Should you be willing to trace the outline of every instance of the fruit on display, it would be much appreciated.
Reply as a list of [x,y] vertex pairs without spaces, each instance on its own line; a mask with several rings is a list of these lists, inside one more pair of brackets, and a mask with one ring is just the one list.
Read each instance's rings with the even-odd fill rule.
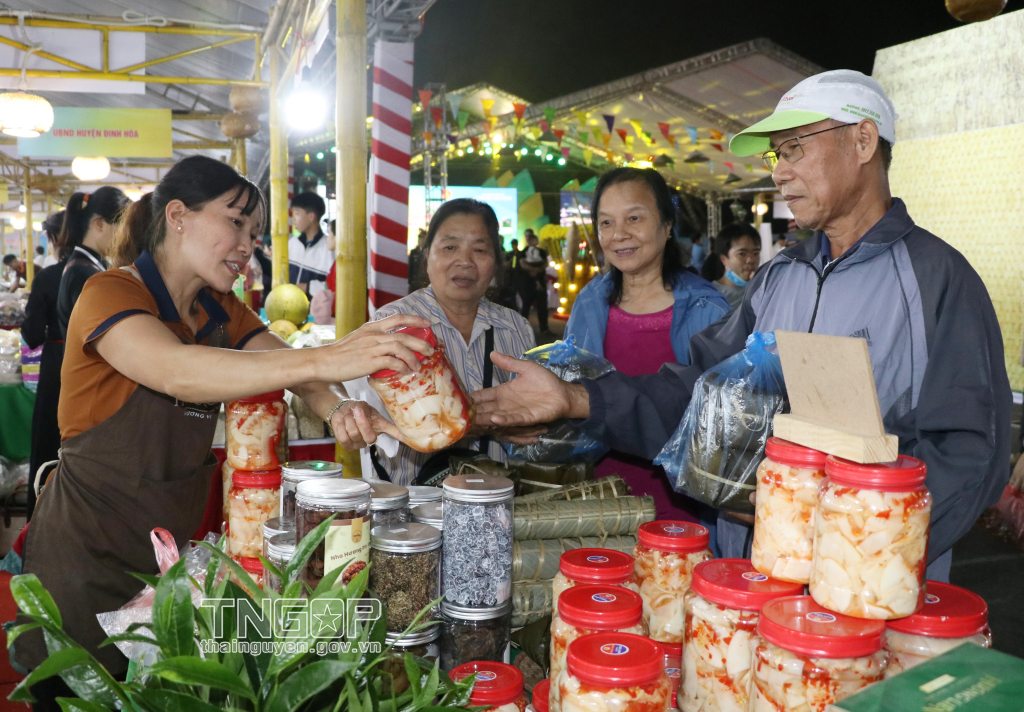
[[298,327],[305,323],[309,314],[309,301],[306,295],[299,287],[289,284],[281,284],[270,291],[265,303],[266,316],[272,324],[280,320],[286,320]]
[[297,326],[290,321],[284,319],[280,319],[270,323],[269,330],[283,339],[287,340],[293,335],[298,332]]

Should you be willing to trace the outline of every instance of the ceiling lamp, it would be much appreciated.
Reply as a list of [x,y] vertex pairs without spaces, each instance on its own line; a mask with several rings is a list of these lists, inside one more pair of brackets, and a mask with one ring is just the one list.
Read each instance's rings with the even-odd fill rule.
[[25,228],[26,224],[26,219],[23,215],[18,215],[10,218],[9,219],[11,226],[14,230],[21,230]]
[[71,166],[72,172],[79,180],[87,182],[94,182],[99,181],[107,177],[110,172],[110,164],[106,157],[87,157],[79,156],[74,159]]
[[138,201],[143,197],[143,192],[140,188],[133,186],[127,187],[123,191],[128,198],[134,202]]
[[37,232],[38,232],[42,231],[43,227],[41,221],[34,221],[33,224],[33,230]]
[[0,94],[0,131],[7,135],[22,138],[34,138],[50,130],[54,121],[54,113],[51,104],[43,97],[19,91]]
[[711,160],[709,158],[699,151],[694,151],[684,159],[684,162],[689,163],[706,163]]
[[674,165],[674,160],[670,157],[665,154],[660,154],[653,162],[653,167],[659,168],[663,168],[670,165]]
[[286,105],[285,111],[288,124],[297,131],[308,132],[318,129],[325,124],[328,112],[327,104],[323,95],[308,86],[300,86],[290,96]]

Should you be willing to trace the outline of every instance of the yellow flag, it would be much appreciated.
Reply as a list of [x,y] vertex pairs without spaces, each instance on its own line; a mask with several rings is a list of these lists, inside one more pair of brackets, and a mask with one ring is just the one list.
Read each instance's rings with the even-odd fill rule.
[[584,111],[573,110],[581,126],[586,126],[587,119],[588,113]]
[[630,125],[632,126],[637,136],[643,137],[642,122],[639,120],[629,120]]
[[498,117],[494,116],[489,116],[488,121],[490,125],[490,130],[493,132],[494,129],[498,120]]
[[602,139],[602,134],[599,127],[593,126],[591,129],[591,134],[593,135],[595,142]]
[[609,148],[610,138],[611,140],[611,134],[605,133],[601,135],[601,139],[606,150]]
[[490,112],[495,102],[495,99],[481,99],[481,102],[485,118],[490,118]]
[[626,144],[627,152],[633,152],[633,145],[636,137],[630,136],[626,136]]
[[585,162],[585,165],[589,167],[591,163],[593,156],[593,151],[587,150],[583,150],[583,154]]
[[539,139],[543,132],[539,127],[530,127],[530,132],[534,139],[537,140]]

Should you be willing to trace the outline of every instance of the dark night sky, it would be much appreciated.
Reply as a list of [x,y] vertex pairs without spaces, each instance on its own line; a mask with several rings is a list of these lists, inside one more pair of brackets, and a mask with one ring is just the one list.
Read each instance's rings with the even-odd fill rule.
[[[415,46],[415,87],[431,82],[446,82],[450,90],[485,81],[535,103],[759,37],[765,37],[827,69],[850,68],[870,74],[876,50],[961,26],[945,9],[943,0],[801,0],[777,3],[734,0],[438,0],[425,16],[424,29]],[[1024,8],[1024,0],[1009,0],[1004,13]]]

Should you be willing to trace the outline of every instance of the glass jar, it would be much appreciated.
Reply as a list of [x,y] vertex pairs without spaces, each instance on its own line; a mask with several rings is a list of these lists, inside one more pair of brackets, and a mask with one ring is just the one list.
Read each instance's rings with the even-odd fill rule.
[[[278,534],[266,540],[266,551],[265,558],[277,567],[282,573],[294,554],[296,547],[296,531],[291,531]],[[279,594],[283,593],[283,581],[264,567],[263,572],[263,584],[265,589],[272,590]]]
[[444,480],[443,516],[444,520],[443,590],[447,600],[455,605],[488,608],[500,605],[511,598],[513,524],[512,507],[514,485],[508,478],[484,475],[450,476]]
[[443,494],[440,487],[420,485],[411,485],[407,487],[409,494],[409,504],[410,508],[417,505],[425,503],[441,502]]
[[568,646],[576,639],[599,632],[620,632],[646,636],[647,632],[642,620],[643,603],[639,594],[617,586],[597,585],[579,585],[571,588],[558,597],[556,611],[551,623],[550,665],[549,676],[553,686],[550,698],[550,708],[556,712],[561,709],[557,683],[561,674],[565,669]]
[[613,550],[592,548],[582,548],[563,552],[559,560],[559,570],[552,583],[552,600],[557,603],[562,592],[578,584],[626,585],[631,583],[634,564],[633,557],[623,552]]
[[812,555],[819,487],[825,476],[824,466],[828,454],[773,437],[768,439],[766,447],[766,459],[761,462],[757,474],[755,519],[751,559],[754,569],[777,580],[808,584],[812,563]]
[[684,597],[690,586],[693,568],[698,564],[713,557],[709,547],[710,534],[705,527],[688,522],[678,521],[655,521],[642,524],[638,531],[638,541],[633,550],[634,564],[633,582],[637,586],[644,603],[644,621],[653,640],[682,644],[685,619],[684,612]]
[[496,607],[486,608],[457,606],[445,600],[440,604],[443,623],[441,637],[441,670],[450,671],[461,664],[475,660],[485,660],[499,662],[509,662],[510,651],[512,603],[511,599]]
[[682,662],[683,648],[683,644],[661,642],[660,644],[664,651],[665,672],[669,679],[671,690],[670,700],[675,700],[680,683],[683,665]]
[[294,520],[285,520],[279,516],[266,521],[263,525],[263,534],[264,548],[263,553],[264,557],[268,557],[268,543],[274,536],[291,532],[295,533],[295,525]]
[[296,514],[295,496],[298,484],[306,480],[339,479],[343,477],[343,469],[340,463],[321,461],[288,461],[282,467],[281,510],[281,517],[286,520],[295,520]]
[[972,643],[984,648],[991,648],[992,636],[988,626],[987,605],[981,597],[970,591],[950,584],[928,581],[924,607],[918,612],[908,617],[888,622],[886,632],[886,648],[891,657],[885,676],[891,677],[965,643]]
[[826,712],[829,706],[882,679],[888,662],[888,653],[883,649],[885,622],[850,617],[830,612],[816,604],[809,596],[775,598],[762,607],[756,635],[751,642],[753,652],[750,712]]
[[839,613],[856,617],[885,620],[905,617],[919,610],[924,602],[924,581],[928,535],[932,497],[925,487],[926,467],[922,461],[904,455],[892,463],[860,464],[829,456],[826,465],[826,478],[820,491],[809,593],[819,605]]
[[640,636],[622,633],[599,633],[578,638],[570,644],[567,657],[567,669],[560,675],[558,684],[562,712],[666,712],[671,704],[671,685],[664,669],[663,651],[658,643]]
[[287,405],[284,400],[284,390],[236,400],[226,406],[226,460],[234,469],[249,471],[280,467],[276,448],[281,439],[287,413]]
[[441,502],[430,502],[428,503],[423,503],[410,507],[410,513],[412,521],[425,524],[432,526],[440,531],[443,531],[443,507]]
[[493,661],[472,661],[461,665],[453,669],[450,674],[452,680],[459,681],[475,673],[476,679],[469,701],[469,706],[486,708],[481,712],[525,712],[527,703],[524,687],[524,678],[519,669],[511,665]]
[[407,635],[387,633],[385,643],[391,647],[391,652],[381,665],[382,671],[389,674],[390,678],[382,677],[382,698],[388,698],[393,693],[397,698],[411,687],[404,663],[404,654],[408,653],[415,657],[434,663],[439,659],[439,646],[437,642],[441,632],[439,626],[433,626],[422,631]]
[[[387,629],[389,633],[400,633],[406,630],[420,612],[439,596],[441,552],[441,532],[428,525],[416,523],[405,523],[395,525],[375,527],[371,530],[370,573],[370,586],[380,599],[387,613]],[[419,620],[423,623],[436,619],[435,612],[431,610]]]
[[225,461],[221,467],[222,479],[222,514],[223,518],[222,529],[226,533],[229,519],[230,492],[233,484],[233,473],[236,471]]
[[279,515],[279,491],[281,484],[280,469],[263,471],[247,472],[236,470],[233,475],[233,486],[229,493],[228,548],[232,556],[245,557],[257,559],[263,551],[263,526],[265,522]]
[[[262,589],[264,588],[264,580],[262,563],[258,558],[246,557],[234,557],[237,563],[241,566],[244,571],[250,575],[256,585]],[[242,586],[241,582],[236,579],[236,583]]]
[[429,328],[409,327],[397,330],[427,341],[435,350],[429,358],[416,353],[420,362],[418,371],[403,376],[392,370],[382,370],[370,375],[369,384],[379,394],[384,405],[409,446],[420,452],[433,452],[452,446],[466,435],[474,420],[475,407],[445,355],[444,345]]
[[335,516],[326,537],[314,550],[304,569],[303,580],[314,589],[324,576],[342,565],[347,567],[337,580],[335,587],[346,585],[368,565],[370,541],[370,486],[364,480],[335,478],[300,482],[296,494],[296,531],[298,542],[329,517]]
[[775,580],[755,570],[748,559],[717,559],[698,564],[694,570],[691,588],[686,597],[685,647],[682,652],[683,682],[679,697],[679,707],[682,712],[721,712],[729,710],[747,710],[751,661],[750,640],[755,635],[761,606],[775,598],[802,595],[803,584]]
[[409,521],[409,493],[407,488],[380,481],[368,481],[371,488],[371,511],[372,527],[384,526],[401,524]]
[[549,712],[550,706],[550,698],[551,684],[549,679],[545,678],[536,684],[533,688],[531,695],[531,702],[530,707],[536,712]]

